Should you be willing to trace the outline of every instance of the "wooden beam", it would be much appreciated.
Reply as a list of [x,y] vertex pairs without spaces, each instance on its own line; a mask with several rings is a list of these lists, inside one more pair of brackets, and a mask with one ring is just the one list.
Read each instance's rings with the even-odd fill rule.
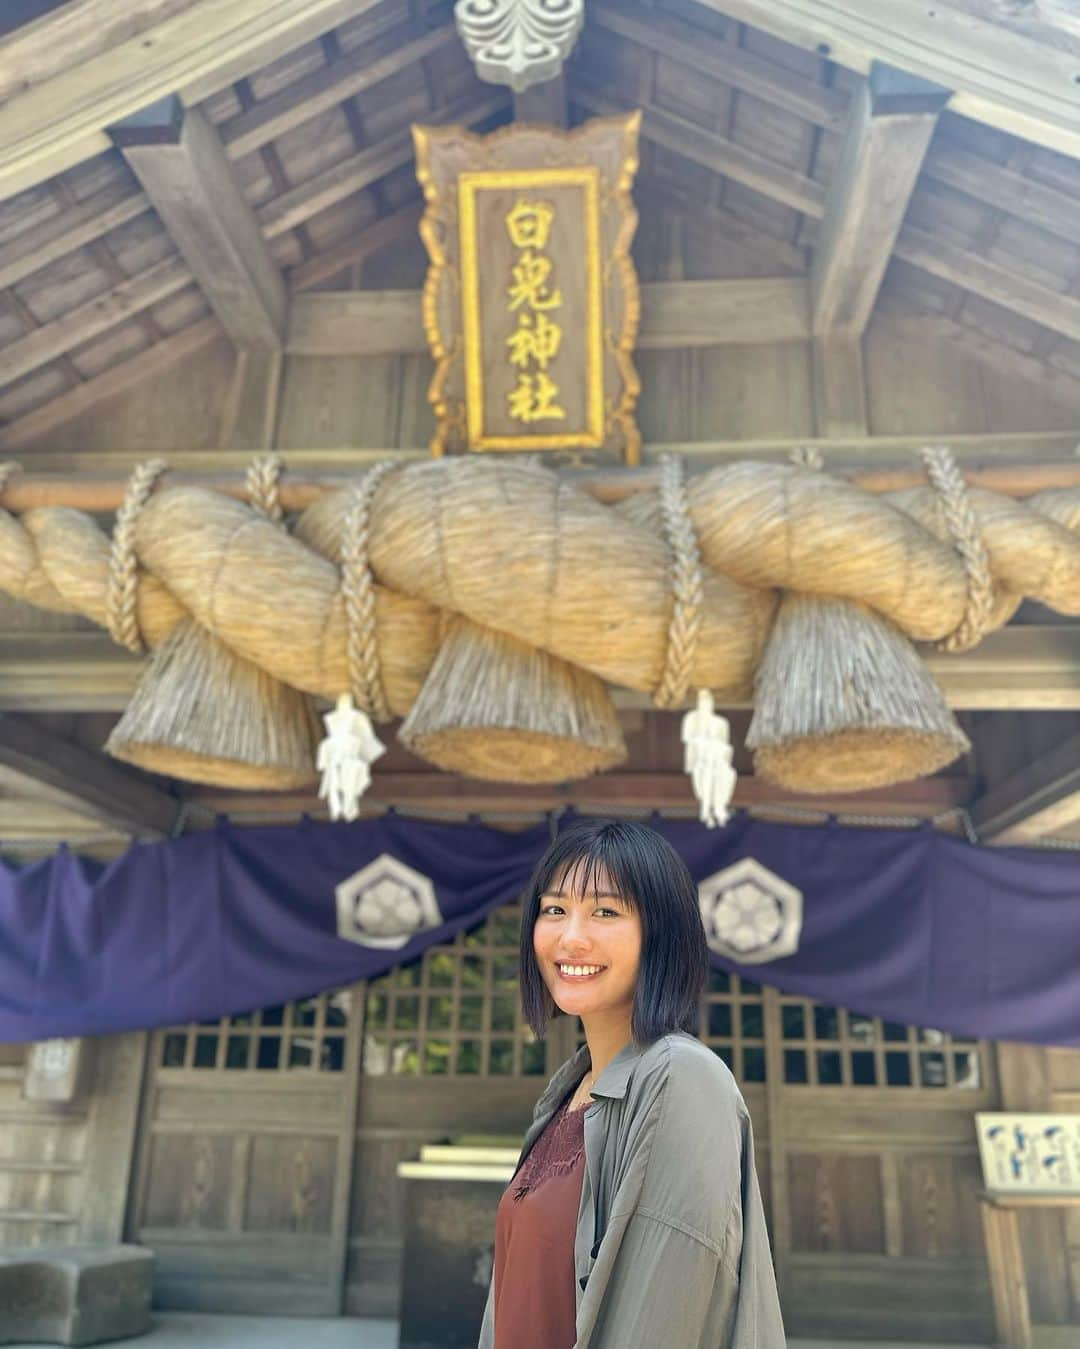
[[655,8],[645,8],[629,0],[619,0],[618,6],[609,3],[597,4],[590,0],[587,10],[587,23],[635,43],[646,53],[656,53],[707,76],[712,81],[745,92],[831,132],[839,133],[846,123],[848,96],[761,58],[748,49],[724,44],[691,24],[678,20]]
[[148,211],[151,203],[141,191],[133,191],[126,184],[102,189],[72,206],[58,210],[55,216],[43,224],[37,222],[0,247],[0,290],[12,286],[50,263],[103,236],[111,230]]
[[1080,86],[1076,82],[1076,57],[1069,50],[1054,48],[990,21],[971,8],[961,8],[948,3],[927,4],[922,0],[698,0],[704,7],[759,28],[797,46],[826,55],[843,66],[866,73],[873,61],[881,61],[953,90],[950,110],[1075,157],[1080,155]]
[[[376,772],[361,805],[368,806],[436,807],[474,811],[536,811],[575,805],[592,808],[615,807],[693,812],[697,809],[689,780],[684,773],[608,772],[581,782],[533,786],[484,782],[437,771]],[[896,787],[827,798],[813,797],[785,791],[756,778],[743,776],[735,786],[734,807],[790,806],[822,813],[860,812],[931,817],[962,804],[970,788],[966,778],[929,778]],[[209,812],[235,814],[325,814],[325,805],[313,793],[243,794],[196,788],[188,799]]]
[[366,44],[259,101],[254,106],[223,122],[220,131],[226,154],[232,159],[240,158],[402,71],[409,69],[448,46],[461,41],[452,22],[417,36],[414,25],[394,31],[401,34],[400,44],[374,60]]
[[[602,501],[614,502],[658,484],[656,465],[664,454],[682,455],[691,474],[743,459],[787,463],[793,449],[812,445],[823,453],[827,471],[872,492],[892,492],[927,484],[917,454],[928,444],[949,444],[969,485],[1021,498],[1043,490],[1080,488],[1080,460],[1075,453],[1078,431],[1058,432],[952,434],[948,431],[829,439],[813,436],[721,441],[654,442],[643,448],[645,467],[566,471],[566,476]],[[33,471],[14,474],[0,498],[0,507],[16,512],[58,504],[97,513],[117,510],[131,470],[146,457],[146,450],[94,451],[92,473],[83,452],[39,450],[34,451]],[[326,491],[349,484],[351,475],[389,455],[403,462],[428,459],[427,449],[382,446],[327,448],[279,447],[288,468],[281,488],[287,510],[301,510]],[[243,497],[243,473],[251,459],[248,451],[220,449],[168,451],[172,482],[202,486]]]
[[548,125],[566,129],[568,123],[568,111],[565,75],[561,73],[557,78],[531,87],[521,93],[513,93],[513,113],[515,121]]
[[[641,287],[642,314],[637,346],[643,350],[736,344],[744,345],[806,340],[810,334],[807,286],[801,276],[717,281],[647,283]],[[428,351],[422,325],[420,293],[412,291],[317,292],[294,298],[286,343],[288,353],[298,355],[375,355],[421,353]]]
[[780,274],[807,274],[807,254],[805,250],[740,219],[726,210],[719,209],[667,177],[644,171],[635,177],[634,197],[640,211],[648,211],[659,205],[676,214],[691,218],[695,224],[707,227],[710,232],[720,235],[760,258]]
[[269,450],[274,445],[284,360],[281,350],[242,350],[237,350],[232,382],[225,403],[219,440],[226,449]]
[[93,338],[192,283],[192,274],[186,262],[179,257],[170,257],[125,280],[103,294],[74,308],[0,349],[0,384],[9,383]]
[[[390,173],[411,163],[414,157],[411,132],[406,131],[359,152],[300,183],[296,187],[267,203],[255,213],[266,238],[276,238]],[[505,110],[509,100],[508,92],[501,90],[480,99],[473,97],[457,100],[425,118],[428,124],[461,122],[465,125],[473,125]]]
[[[642,137],[715,172],[751,188],[763,195],[815,218],[823,217],[825,209],[825,188],[817,182],[675,114],[651,106],[643,108]],[[579,75],[571,84],[571,101],[594,115],[609,115],[627,111],[625,107],[585,86]]]
[[839,335],[814,337],[812,351],[812,363],[815,427],[817,434],[823,437],[853,437],[867,434],[869,429],[867,393],[861,338]]
[[825,215],[814,246],[811,279],[814,333],[857,340],[865,329],[941,110],[948,101],[949,91],[877,63],[856,95],[839,166],[829,187]]
[[216,132],[201,109],[185,109],[174,95],[108,128],[111,138],[132,170],[224,328],[238,347],[271,349],[280,347],[286,325],[287,301],[284,281],[261,233],[258,222],[233,173]]
[[[223,337],[223,331],[215,318],[201,320],[24,415],[0,430],[0,448],[17,447],[39,439],[59,425],[85,415],[100,404],[119,395],[135,384],[157,377],[176,363]],[[419,220],[419,208],[407,207],[380,220],[346,240],[294,269],[289,276],[291,289],[301,290],[317,284],[401,236]],[[3,353],[0,349],[0,369],[3,363]]]
[[[93,53],[49,74],[28,87],[19,87],[17,67],[32,64],[36,56],[64,39],[66,7],[33,27],[33,31],[0,44],[0,87],[17,88],[0,109],[0,197],[15,194],[111,147],[105,128],[163,97],[178,92],[188,105],[206,98],[347,19],[373,9],[377,0],[214,0],[194,0],[179,12],[170,14],[104,50],[97,49],[98,36],[88,31],[82,39]],[[107,23],[116,0],[95,0],[101,23]]]
[[[952,708],[964,710],[1080,710],[1080,626],[1007,627],[989,635],[974,651],[957,656],[928,650],[922,654]],[[126,707],[140,672],[140,661],[112,643],[102,632],[0,633],[3,659],[0,663],[0,710],[21,712],[120,711]],[[651,705],[646,697],[620,690],[613,695],[619,708],[644,708]],[[750,699],[729,706],[750,708]]]
[[931,146],[923,165],[923,176],[946,186],[1080,247],[1080,212],[1075,195],[1047,185],[971,151],[952,140],[939,136]]
[[1076,734],[998,783],[992,785],[968,807],[972,823],[981,840],[999,845],[1019,844],[1054,834],[1080,821],[1080,734]]
[[1040,284],[956,246],[939,237],[910,225],[905,225],[899,233],[895,247],[895,255],[910,264],[1005,307],[1075,341],[1080,341],[1080,299]]
[[[183,259],[167,259],[115,287],[113,291],[83,305],[0,350],[0,385],[44,364],[194,280]],[[263,206],[255,215],[264,238],[275,238],[413,160],[412,135],[405,133],[333,166]],[[505,109],[509,97],[503,90],[484,98],[459,100],[431,115],[430,122],[458,121],[471,126]],[[49,416],[50,404],[0,432],[0,444],[21,444],[33,433],[25,429],[42,410],[53,425],[58,420]],[[325,263],[316,257],[297,279],[298,284],[312,286]],[[82,386],[72,392],[85,408],[88,396]],[[110,370],[111,391],[120,377]],[[70,395],[62,395],[55,402],[63,404]],[[371,248],[382,245],[372,236]],[[382,230],[382,221],[370,228]]]
[[291,292],[300,292],[321,284],[346,269],[356,265],[372,254],[410,234],[416,235],[423,208],[422,204],[418,202],[403,207],[350,234],[339,242],[289,270],[287,278]]
[[[14,448],[39,440],[60,425],[86,415],[100,404],[118,396],[137,383],[155,379],[183,360],[225,336],[215,317],[207,317],[195,323],[40,406],[0,429],[0,448]],[[0,369],[3,365],[3,352],[0,350]]]
[[154,785],[148,778],[117,766],[107,758],[51,734],[29,720],[0,713],[0,765],[27,781],[35,795],[45,795],[64,807],[126,833],[152,837],[168,836],[178,815],[178,801]]

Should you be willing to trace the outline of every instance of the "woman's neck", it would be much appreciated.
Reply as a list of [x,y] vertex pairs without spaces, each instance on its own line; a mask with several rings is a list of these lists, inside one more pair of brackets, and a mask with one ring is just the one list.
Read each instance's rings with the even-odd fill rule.
[[625,1015],[608,1013],[593,1017],[583,1018],[584,1030],[590,1054],[592,1078],[595,1082],[608,1064],[632,1038],[630,1015],[628,1011]]

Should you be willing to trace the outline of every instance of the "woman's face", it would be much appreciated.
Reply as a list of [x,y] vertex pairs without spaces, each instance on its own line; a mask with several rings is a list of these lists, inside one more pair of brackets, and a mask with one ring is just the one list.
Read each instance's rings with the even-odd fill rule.
[[538,914],[533,933],[533,945],[540,972],[556,1005],[565,1013],[587,1018],[603,1013],[630,1016],[641,956],[642,934],[638,913],[618,895],[603,871],[597,871],[586,888],[580,884],[580,868],[573,868],[540,897]]

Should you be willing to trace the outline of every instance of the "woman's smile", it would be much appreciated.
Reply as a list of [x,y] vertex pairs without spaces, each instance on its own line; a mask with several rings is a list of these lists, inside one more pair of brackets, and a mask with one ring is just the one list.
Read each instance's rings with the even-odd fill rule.
[[576,964],[556,962],[556,970],[562,979],[572,982],[581,982],[594,979],[604,972],[605,966],[588,964]]

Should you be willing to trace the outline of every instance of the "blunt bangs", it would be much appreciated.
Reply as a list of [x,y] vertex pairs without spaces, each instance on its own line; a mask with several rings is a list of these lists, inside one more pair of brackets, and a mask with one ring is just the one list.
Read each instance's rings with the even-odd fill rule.
[[697,891],[684,863],[668,842],[654,830],[632,821],[587,820],[574,823],[558,835],[538,862],[523,898],[519,958],[519,974],[524,1018],[537,1036],[542,1038],[552,1017],[558,1013],[538,967],[533,949],[533,934],[542,895],[558,892],[568,882],[576,895],[611,890],[638,914],[642,930],[642,950],[630,1026],[635,1042],[643,1046],[672,1031],[697,1032],[697,1007],[708,970],[707,947],[699,910]]

